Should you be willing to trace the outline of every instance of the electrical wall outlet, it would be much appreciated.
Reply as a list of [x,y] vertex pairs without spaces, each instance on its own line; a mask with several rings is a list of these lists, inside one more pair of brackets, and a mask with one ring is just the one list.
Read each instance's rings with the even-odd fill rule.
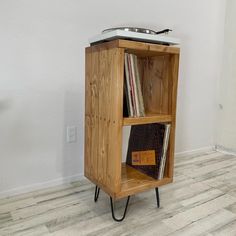
[[77,140],[77,127],[75,126],[68,126],[67,129],[67,134],[66,139],[67,143],[75,143]]

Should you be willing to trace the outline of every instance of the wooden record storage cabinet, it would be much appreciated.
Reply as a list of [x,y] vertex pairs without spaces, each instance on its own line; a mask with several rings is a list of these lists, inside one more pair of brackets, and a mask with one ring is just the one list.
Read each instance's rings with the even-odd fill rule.
[[[86,48],[86,57],[85,102],[85,176],[96,185],[95,200],[96,202],[100,188],[111,197],[111,201],[130,196],[150,189],[154,189],[158,190],[158,187],[173,182],[173,177],[175,134],[177,88],[180,47],[125,40],[113,40],[113,41],[97,44]],[[171,128],[167,156],[166,166],[163,180],[158,180],[154,179],[138,171],[122,162],[122,134],[123,126],[129,126],[141,124],[158,123],[166,123],[171,123]],[[145,109],[146,113],[145,117],[123,117],[124,75],[124,56],[125,52],[137,55],[140,68],[142,72],[142,89]]]

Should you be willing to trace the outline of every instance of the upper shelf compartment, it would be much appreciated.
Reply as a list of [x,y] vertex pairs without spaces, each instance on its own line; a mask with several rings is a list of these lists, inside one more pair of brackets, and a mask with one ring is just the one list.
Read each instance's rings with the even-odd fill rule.
[[[171,68],[172,66],[173,54],[169,55],[168,55],[142,56],[137,55],[138,65],[140,80],[142,96],[145,110],[146,117],[141,117],[135,118],[127,117],[127,112],[124,112],[125,121],[123,121],[123,125],[131,125],[132,123],[136,124],[140,124],[160,122],[170,122],[172,113],[172,104],[173,80],[173,73]],[[124,103],[124,108],[127,102],[127,98]],[[124,111],[128,110],[129,109],[124,109]],[[125,98],[127,96],[125,93]]]

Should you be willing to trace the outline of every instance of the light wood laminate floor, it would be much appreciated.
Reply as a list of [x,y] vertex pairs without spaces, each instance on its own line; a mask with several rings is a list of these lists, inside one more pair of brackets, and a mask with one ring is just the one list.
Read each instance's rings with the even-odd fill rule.
[[[236,235],[236,157],[215,152],[199,156],[188,156],[176,158],[175,169],[175,179],[174,183],[160,188],[161,208],[157,209],[154,190],[133,196],[131,198],[126,218],[123,222],[119,223],[113,221],[111,217],[109,197],[105,193],[101,192],[97,203],[93,202],[94,190],[94,186],[86,180],[81,181],[70,184],[42,190],[9,198],[0,199],[0,235],[17,235],[30,236],[28,235],[66,236],[95,235],[93,236],[134,235],[154,235],[158,236],[169,235],[185,235],[189,236],[196,235],[221,235],[225,236]],[[116,214],[122,213],[124,203],[124,199],[116,203]]]

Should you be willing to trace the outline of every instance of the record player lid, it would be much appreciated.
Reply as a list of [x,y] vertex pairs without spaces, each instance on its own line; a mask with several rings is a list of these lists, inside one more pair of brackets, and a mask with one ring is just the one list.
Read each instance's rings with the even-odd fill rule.
[[167,33],[171,30],[167,29],[160,31],[156,32],[152,30],[140,28],[128,27],[120,27],[118,28],[113,28],[104,30],[101,34],[97,35],[92,38],[89,39],[89,42],[91,45],[109,41],[117,39],[121,39],[137,41],[154,43],[168,45],[176,45],[180,44],[180,40],[177,38],[171,37],[163,33]]
[[131,32],[142,33],[155,35],[158,34],[163,34],[163,33],[167,34],[171,31],[173,30],[169,29],[165,29],[160,31],[155,31],[150,29],[135,27],[117,27],[115,28],[111,28],[103,30],[102,33],[105,33],[110,32],[116,30],[122,30]]

